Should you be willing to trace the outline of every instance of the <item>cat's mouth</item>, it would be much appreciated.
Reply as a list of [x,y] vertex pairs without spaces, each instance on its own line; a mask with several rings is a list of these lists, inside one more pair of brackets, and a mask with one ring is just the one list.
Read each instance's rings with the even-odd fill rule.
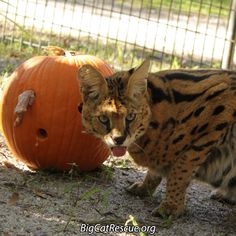
[[111,147],[111,151],[113,155],[114,156],[119,157],[124,156],[127,150],[127,147],[125,146],[113,146],[115,147]]

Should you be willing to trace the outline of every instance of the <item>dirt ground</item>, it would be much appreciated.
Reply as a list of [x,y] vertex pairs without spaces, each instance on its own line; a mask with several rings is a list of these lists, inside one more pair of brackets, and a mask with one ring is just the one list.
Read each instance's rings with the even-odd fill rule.
[[[74,171],[67,173],[33,172],[29,171],[22,163],[15,161],[5,144],[3,137],[0,135],[0,236],[21,235],[47,236],[56,235],[103,235],[104,231],[109,235],[165,235],[181,236],[198,235],[204,236],[219,235],[236,235],[236,206],[231,206],[209,199],[211,187],[207,185],[193,181],[188,190],[187,199],[187,210],[185,215],[177,220],[167,219],[161,219],[150,215],[151,211],[159,204],[165,193],[165,183],[162,183],[158,188],[154,197],[141,198],[129,195],[126,191],[125,188],[137,180],[142,180],[145,174],[145,170],[135,167],[128,157],[117,159],[110,158],[101,168],[93,172],[80,174]],[[119,233],[114,231],[115,227],[124,226],[129,219],[129,225],[136,225],[136,222],[144,230],[150,230],[144,234],[140,233],[125,233],[119,228]],[[0,59],[0,71],[1,73],[9,61]],[[17,65],[19,61],[11,59],[10,64]],[[110,227],[110,231],[106,232],[106,227]],[[94,225],[99,232],[94,232]],[[10,164],[13,163],[17,168]],[[137,230],[134,226],[133,230]]]
[[[71,171],[70,173],[31,172],[21,163],[15,161],[6,146],[3,138],[1,136],[0,179],[0,235],[33,235],[37,236],[56,235],[104,235],[104,234],[93,231],[92,225],[99,225],[104,227],[96,228],[105,231],[104,225],[124,225],[127,220],[133,217],[140,227],[145,226],[141,229],[147,230],[149,225],[149,231],[146,235],[171,235],[175,236],[194,235],[208,236],[213,235],[236,235],[236,208],[213,200],[209,199],[210,187],[201,183],[193,182],[188,191],[187,198],[187,210],[185,215],[177,220],[167,219],[164,220],[150,215],[151,210],[158,205],[165,192],[164,182],[158,189],[154,197],[141,198],[129,195],[124,188],[136,180],[141,180],[145,174],[143,170],[134,166],[127,157],[117,160],[111,158],[99,169],[90,173],[79,173]],[[138,233],[110,232],[106,235],[145,235]],[[135,225],[134,219],[129,225]],[[9,163],[14,163],[16,168]],[[83,233],[86,227],[88,231]]]

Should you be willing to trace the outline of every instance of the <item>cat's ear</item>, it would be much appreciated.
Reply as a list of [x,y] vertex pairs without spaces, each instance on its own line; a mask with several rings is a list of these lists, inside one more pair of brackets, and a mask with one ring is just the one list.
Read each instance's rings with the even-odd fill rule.
[[145,94],[147,90],[147,81],[148,73],[150,65],[150,60],[145,60],[139,67],[133,70],[128,82],[126,93],[127,96],[132,99],[137,99]]
[[107,92],[107,84],[104,77],[93,67],[90,65],[84,65],[79,69],[78,74],[78,79],[81,93],[83,101],[85,102],[88,100],[86,99],[91,99],[95,101],[99,99],[101,95],[105,95]]

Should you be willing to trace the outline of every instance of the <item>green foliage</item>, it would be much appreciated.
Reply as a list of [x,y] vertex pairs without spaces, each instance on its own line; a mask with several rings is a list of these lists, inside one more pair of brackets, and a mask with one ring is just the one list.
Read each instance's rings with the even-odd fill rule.
[[111,188],[109,188],[106,190],[101,192],[100,200],[104,209],[102,210],[106,210],[109,206],[109,202],[111,191],[112,191]]
[[[140,227],[139,226],[135,218],[133,217],[135,216],[129,215],[129,219],[125,222],[125,225],[128,225],[130,223],[134,226]],[[141,236],[147,236],[145,233],[141,232],[138,234]]]
[[7,76],[14,70],[15,66],[12,64],[6,64],[3,68],[0,74],[0,76],[6,77]]
[[102,172],[102,174],[101,172],[102,178],[103,178],[107,180],[112,180],[113,176],[114,170],[112,166],[103,165],[101,168]]
[[[152,7],[154,9],[160,9],[160,8],[167,11],[171,10],[172,11],[180,12],[183,14],[188,14],[189,12],[192,14],[198,14],[200,13],[206,16],[211,14],[212,15],[220,15],[226,17],[228,16],[231,2],[231,0],[203,0],[205,1],[197,0],[151,0],[153,1],[145,0],[133,0],[132,3],[134,7],[138,8],[142,7],[143,8],[148,8]],[[125,4],[130,4],[131,1],[125,0],[116,0],[116,3],[120,4],[124,3]]]
[[159,214],[163,220],[161,223],[161,226],[164,227],[169,228],[173,223],[173,219],[171,215],[169,216],[167,216],[164,210],[165,209],[160,208],[158,211]]
[[91,188],[86,192],[81,195],[79,199],[79,201],[89,200],[94,194],[99,192],[102,190],[96,187],[93,187]]
[[21,60],[24,60],[29,58],[35,55],[41,55],[46,53],[41,49],[40,51],[39,49],[32,46],[25,45],[18,42],[8,43],[10,42],[6,41],[1,42],[0,40],[0,53],[1,57],[8,58],[13,58]]
[[179,62],[178,57],[174,56],[171,62],[171,68],[174,69],[179,69],[181,67],[180,60]]

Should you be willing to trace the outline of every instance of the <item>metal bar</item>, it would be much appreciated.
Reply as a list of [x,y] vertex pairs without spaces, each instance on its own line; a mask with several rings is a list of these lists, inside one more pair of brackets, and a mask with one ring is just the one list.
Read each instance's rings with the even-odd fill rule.
[[229,50],[229,54],[227,62],[227,69],[231,69],[233,65],[234,56],[235,52],[236,38],[236,0],[232,0],[231,12],[232,28],[232,33],[231,37]]
[[[18,47],[18,45],[31,46],[40,48],[49,44],[53,44],[97,55],[107,59],[113,66],[126,68],[138,63],[146,57],[151,56],[155,61],[155,67],[159,69],[170,68],[172,64],[176,67],[203,67],[216,66],[225,68],[231,66],[235,57],[236,18],[235,8],[236,0],[210,0],[206,1],[202,0],[187,1],[183,0],[160,0],[156,1],[136,0],[129,1],[125,0],[113,1],[109,0],[62,0],[58,1],[54,0],[49,1],[35,0],[8,0],[17,4],[6,6],[0,1],[1,14],[3,18],[0,23],[0,40],[5,41],[13,47]],[[20,34],[20,30],[14,22],[18,24],[24,26],[30,35]],[[29,10],[32,5],[32,11]]]

